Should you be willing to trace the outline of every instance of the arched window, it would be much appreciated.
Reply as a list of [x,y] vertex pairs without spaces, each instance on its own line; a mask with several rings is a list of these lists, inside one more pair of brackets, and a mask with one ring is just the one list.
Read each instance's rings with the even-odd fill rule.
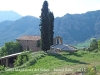
[[61,42],[60,38],[57,38],[56,40],[56,44],[61,44]]
[[59,37],[57,40],[57,44],[59,44]]
[[27,50],[29,51],[29,46],[27,46]]

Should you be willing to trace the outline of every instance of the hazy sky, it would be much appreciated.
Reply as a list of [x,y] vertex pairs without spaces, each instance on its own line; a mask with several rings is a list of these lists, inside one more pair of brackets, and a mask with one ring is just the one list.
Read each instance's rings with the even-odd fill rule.
[[[76,13],[84,13],[88,11],[99,10],[100,10],[100,0],[47,0],[49,4],[49,9],[53,12],[55,17],[60,16],[62,16],[66,14],[67,13],[73,14]],[[0,0],[0,10],[12,10],[19,13],[20,14],[24,16],[27,15],[31,15],[37,17],[39,17],[41,13],[41,10],[44,0]]]

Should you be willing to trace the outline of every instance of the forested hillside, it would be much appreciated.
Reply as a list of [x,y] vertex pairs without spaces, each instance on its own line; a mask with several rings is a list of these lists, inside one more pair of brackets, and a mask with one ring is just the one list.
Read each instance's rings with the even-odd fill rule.
[[21,37],[19,36],[28,35],[39,35],[40,34],[39,29],[39,25],[38,27],[39,23],[39,19],[31,16],[26,16],[22,18],[15,21],[4,21],[0,23],[0,46],[4,45],[5,41],[6,42],[17,40],[15,39]]
[[82,14],[67,14],[62,17],[58,18],[55,18],[55,32],[59,35],[60,35],[64,38],[65,42],[69,43],[78,42],[82,42],[88,39],[89,38],[94,37],[100,34],[100,29],[99,31],[100,27],[100,10],[96,11],[93,11]]
[[[55,36],[59,35],[63,37],[63,39],[64,43],[71,44],[76,44],[80,42],[82,42],[92,37],[96,37],[99,38],[100,36],[100,10],[96,11],[93,11],[81,14],[67,14],[62,17],[57,17],[55,18],[54,27]],[[39,25],[40,23],[40,19],[32,16],[26,16],[24,17],[19,19],[15,21],[6,21],[0,22],[0,46],[2,46],[5,42],[9,41],[14,40],[19,37],[25,35],[40,35]]]

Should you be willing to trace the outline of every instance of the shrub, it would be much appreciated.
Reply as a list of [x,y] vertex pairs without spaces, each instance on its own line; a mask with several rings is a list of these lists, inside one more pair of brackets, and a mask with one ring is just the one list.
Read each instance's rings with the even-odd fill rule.
[[93,66],[89,66],[86,68],[86,72],[85,75],[97,75],[96,69],[97,68]]
[[46,54],[37,54],[36,56],[32,57],[31,58],[33,59],[29,59],[29,61],[22,65],[25,67],[30,66],[36,63],[37,61],[37,60],[41,59],[41,58],[46,56]]
[[93,50],[98,49],[98,41],[94,38],[91,42],[89,49],[89,51],[95,51]]
[[2,67],[0,64],[0,73],[5,71],[5,69],[4,64]]
[[98,53],[98,51],[100,50],[96,49],[92,52],[97,53]]
[[25,63],[29,60],[29,56],[28,52],[25,52],[19,55],[18,56],[14,63],[15,68],[16,66],[20,66]]
[[12,54],[20,52],[22,52],[22,48],[19,42],[15,41],[17,42],[11,42],[13,41],[9,42],[6,42],[4,46],[1,48],[0,49],[0,55],[1,53],[0,57]]

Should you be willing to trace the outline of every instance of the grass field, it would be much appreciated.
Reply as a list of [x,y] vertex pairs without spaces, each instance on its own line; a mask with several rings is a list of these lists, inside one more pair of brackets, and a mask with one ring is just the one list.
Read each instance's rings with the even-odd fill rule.
[[[77,52],[76,52],[72,54],[70,54],[66,52],[62,52],[58,54],[54,54],[50,53],[47,54],[43,52],[39,52],[31,53],[31,57],[32,56],[30,60],[35,59],[36,59],[36,62],[34,63],[30,66],[23,66],[21,68],[21,66],[17,69],[15,70],[22,70],[20,71],[6,71],[1,73],[0,75],[59,75],[66,74],[72,72],[80,71],[81,69],[86,67],[90,65],[95,66],[99,74],[100,72],[100,52],[97,53],[85,51],[79,51]],[[23,64],[25,65],[27,63]],[[7,70],[9,70],[8,68]],[[25,71],[26,70],[28,71]]]

